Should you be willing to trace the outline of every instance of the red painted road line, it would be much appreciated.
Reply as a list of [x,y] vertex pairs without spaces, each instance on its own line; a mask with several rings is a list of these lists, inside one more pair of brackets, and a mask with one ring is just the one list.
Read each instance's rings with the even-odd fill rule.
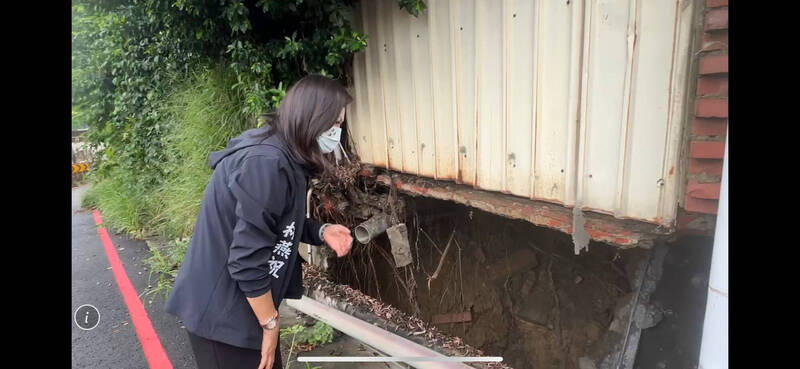
[[138,296],[128,277],[105,227],[101,226],[103,222],[99,212],[96,209],[93,213],[100,237],[107,257],[112,268],[112,271],[130,315],[138,337],[143,349],[145,357],[151,369],[172,369],[173,367],[166,354],[146,312],[141,301]]

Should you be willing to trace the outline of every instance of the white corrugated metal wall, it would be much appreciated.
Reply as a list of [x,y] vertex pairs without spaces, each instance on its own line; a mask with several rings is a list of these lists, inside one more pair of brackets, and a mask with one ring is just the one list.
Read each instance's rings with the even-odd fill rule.
[[364,1],[356,11],[355,25],[370,37],[366,52],[356,54],[353,65],[355,102],[348,108],[350,127],[362,161],[402,172],[471,185],[482,189],[573,206],[578,198],[584,209],[669,225],[675,220],[680,170],[676,170],[685,102],[693,7],[689,1],[635,0],[556,1],[552,0],[427,0],[428,9],[417,18],[398,8],[395,0]]

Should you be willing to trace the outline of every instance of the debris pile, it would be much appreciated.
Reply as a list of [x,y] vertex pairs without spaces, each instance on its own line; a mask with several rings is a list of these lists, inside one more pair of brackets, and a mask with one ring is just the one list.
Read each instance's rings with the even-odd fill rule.
[[[405,218],[405,205],[398,195],[395,187],[387,191],[372,178],[365,177],[358,175],[364,168],[357,153],[349,149],[353,144],[345,138],[340,153],[328,154],[331,167],[324,175],[312,182],[310,216],[324,222],[344,225],[353,231],[363,222],[376,216],[386,216],[393,231],[402,231],[402,224]],[[365,244],[354,244],[349,255],[338,259],[332,249],[326,248],[320,250],[327,266],[326,272],[336,281],[346,281],[354,287],[380,299],[382,294],[391,288],[391,283],[402,288],[411,306],[417,306],[415,294],[416,283],[410,270],[408,250],[387,249],[383,242],[378,242],[373,238]],[[378,270],[381,264],[389,265],[393,269],[394,281],[380,281]],[[407,244],[404,239],[393,244]],[[406,235],[401,232],[394,232],[400,235]],[[380,238],[385,241],[385,235]]]
[[[484,356],[484,352],[467,344],[460,338],[443,334],[435,327],[428,324],[417,317],[404,313],[398,309],[349,286],[334,283],[328,279],[323,271],[313,265],[303,264],[303,275],[304,287],[309,291],[321,291],[326,296],[346,303],[375,317],[377,321],[369,323],[377,323],[407,338],[451,356]],[[468,363],[473,367],[485,369],[512,369],[503,363],[491,362],[484,363]]]

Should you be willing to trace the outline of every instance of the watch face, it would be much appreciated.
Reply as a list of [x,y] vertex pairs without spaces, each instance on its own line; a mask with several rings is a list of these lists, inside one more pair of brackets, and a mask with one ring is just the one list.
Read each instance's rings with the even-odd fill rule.
[[275,319],[272,320],[262,325],[263,328],[270,330],[275,328],[277,324],[277,320]]

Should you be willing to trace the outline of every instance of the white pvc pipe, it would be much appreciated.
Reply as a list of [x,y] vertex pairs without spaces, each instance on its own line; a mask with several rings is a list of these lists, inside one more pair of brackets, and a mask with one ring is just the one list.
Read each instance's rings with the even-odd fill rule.
[[726,141],[719,201],[713,246],[707,302],[702,337],[698,369],[728,369],[728,363],[728,141],[726,135]]
[[[305,296],[300,299],[286,299],[286,303],[291,307],[328,324],[334,328],[390,356],[417,357],[423,356],[444,358],[444,355],[366,322]],[[448,362],[413,362],[406,362],[414,368],[423,369],[472,369],[472,367],[460,363]]]

